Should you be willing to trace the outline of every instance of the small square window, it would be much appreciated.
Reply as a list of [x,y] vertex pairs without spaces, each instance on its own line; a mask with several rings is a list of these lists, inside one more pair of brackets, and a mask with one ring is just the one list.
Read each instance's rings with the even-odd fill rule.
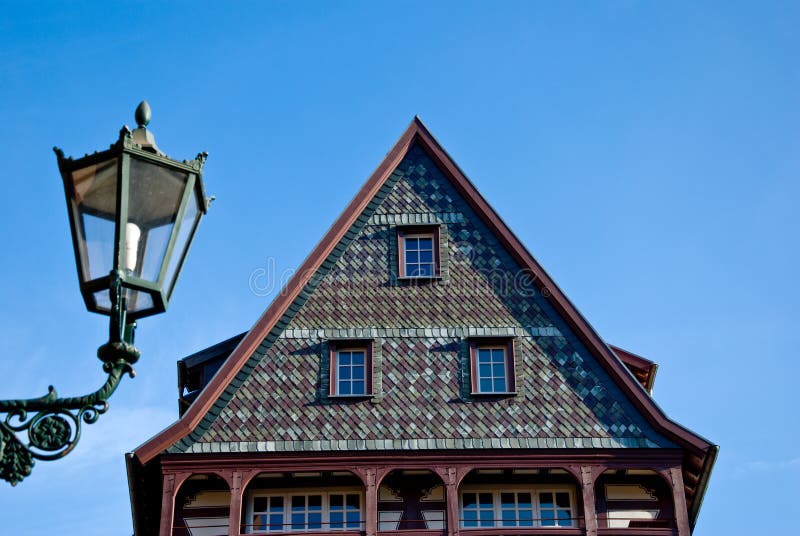
[[337,341],[330,343],[330,395],[344,397],[361,397],[372,396],[372,341]]
[[472,395],[502,395],[515,393],[515,382],[513,344],[513,339],[499,338],[497,339],[475,339],[470,341],[470,367]]
[[437,225],[426,227],[405,227],[398,229],[398,257],[399,277],[404,278],[430,279],[440,277],[439,229]]

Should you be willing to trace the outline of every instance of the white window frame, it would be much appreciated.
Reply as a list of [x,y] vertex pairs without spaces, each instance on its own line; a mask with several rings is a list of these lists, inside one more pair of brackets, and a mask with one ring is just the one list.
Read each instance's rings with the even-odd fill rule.
[[[459,526],[461,530],[484,530],[488,528],[510,529],[541,528],[566,529],[577,527],[577,506],[575,500],[575,491],[573,487],[567,486],[546,486],[467,486],[459,491]],[[501,493],[530,493],[532,499],[533,521],[531,528],[517,524],[513,526],[503,526]],[[476,519],[477,527],[466,527],[464,520],[464,493],[491,493],[493,502],[493,525],[489,527],[480,525],[480,518]],[[549,526],[542,525],[541,507],[539,497],[539,493],[565,493],[569,494],[570,508],[569,506],[570,526],[558,525],[558,517],[554,518],[557,525]],[[518,510],[517,505],[514,510]]]
[[[469,362],[470,372],[471,394],[479,396],[511,396],[516,395],[516,369],[514,341],[514,337],[478,337],[469,339]],[[487,390],[482,390],[479,359],[480,351],[502,351],[504,372],[504,383],[503,390],[496,390],[494,383],[495,376],[492,369],[492,374],[486,378],[491,379],[491,388]],[[490,363],[489,366],[493,369],[494,365]]]
[[[314,532],[330,532],[361,531],[365,530],[365,495],[362,489],[346,487],[344,488],[310,488],[306,489],[300,488],[260,489],[249,491],[247,497],[246,520],[247,524],[245,534],[276,534]],[[305,529],[293,529],[291,519],[292,510],[291,499],[295,496],[306,496],[306,520],[308,509],[308,496],[317,495],[322,496],[321,520],[321,529],[315,529],[308,528],[307,524]],[[357,528],[347,526],[346,516],[341,528],[331,528],[330,513],[330,495],[359,495],[359,524]],[[270,500],[274,497],[279,497],[283,499],[283,530],[270,530],[268,516],[265,530],[257,530],[252,524],[254,515],[262,514],[254,510],[255,498],[266,498]],[[346,507],[343,513],[347,512]]]
[[[441,250],[439,225],[421,225],[419,226],[404,226],[398,227],[398,276],[402,279],[433,280],[441,278]],[[409,268],[407,244],[409,240],[418,240],[428,238],[431,242],[431,261],[422,262],[419,256],[415,262],[411,262],[411,271]],[[431,266],[431,274],[422,274],[414,270],[420,270],[422,266]],[[423,250],[416,249],[416,251],[428,251],[427,249]]]
[[[370,383],[368,375],[372,373],[370,365],[370,358],[368,348],[361,346],[336,348],[334,357],[335,359],[335,392],[337,396],[348,397],[346,396],[361,397],[370,396]],[[363,368],[363,376],[361,380],[353,379],[352,375],[353,371],[357,367],[352,364],[353,354],[361,354],[363,359],[363,363],[360,368]],[[349,365],[342,365],[340,361],[342,353],[349,354],[351,361]],[[341,385],[342,381],[348,382],[350,389],[350,393],[341,393]],[[353,392],[353,387],[359,380],[363,385],[363,392],[357,393]],[[347,367],[351,377],[343,380],[340,376],[342,372],[342,367]]]

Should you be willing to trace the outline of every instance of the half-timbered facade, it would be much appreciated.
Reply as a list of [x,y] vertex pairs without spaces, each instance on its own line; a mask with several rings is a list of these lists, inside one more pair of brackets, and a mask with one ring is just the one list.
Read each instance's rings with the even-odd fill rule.
[[413,535],[690,535],[700,507],[718,447],[667,418],[649,396],[657,366],[648,360],[604,342],[508,228],[417,118],[252,329],[179,362],[180,420],[127,456],[135,530],[140,535],[290,534],[392,536]]

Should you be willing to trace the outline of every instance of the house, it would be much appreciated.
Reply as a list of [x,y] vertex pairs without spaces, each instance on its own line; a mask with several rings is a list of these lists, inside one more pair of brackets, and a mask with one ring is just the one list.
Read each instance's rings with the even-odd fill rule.
[[420,535],[689,535],[696,520],[718,447],[666,417],[649,395],[657,367],[645,358],[606,344],[489,205],[417,117],[272,304],[249,331],[180,361],[180,420],[127,455],[134,525],[137,535],[234,535],[256,533],[291,533],[381,536]]

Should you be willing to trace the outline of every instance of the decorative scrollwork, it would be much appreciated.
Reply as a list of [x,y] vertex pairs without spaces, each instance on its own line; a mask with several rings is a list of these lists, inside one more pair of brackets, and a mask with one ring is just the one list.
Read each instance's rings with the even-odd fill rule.
[[[0,421],[0,478],[15,485],[30,474],[36,459],[46,461],[58,459],[67,455],[74,449],[80,438],[82,424],[94,424],[108,408],[107,400],[116,389],[125,373],[133,377],[135,373],[129,363],[122,358],[114,362],[107,361],[103,366],[109,377],[104,385],[92,394],[81,397],[59,398],[51,386],[47,395],[36,399],[0,401],[0,412],[7,412],[4,420]],[[27,435],[27,445],[22,441]]]
[[63,417],[57,414],[39,416],[37,421],[31,424],[29,431],[29,435],[32,446],[48,451],[57,451],[67,444],[71,434],[71,424]]
[[[107,401],[117,388],[125,374],[134,377],[135,373],[131,365],[139,358],[139,350],[133,345],[135,322],[126,322],[125,301],[119,272],[112,271],[110,275],[110,298],[112,305],[109,330],[109,341],[98,349],[98,356],[103,363],[103,370],[108,376],[104,384],[97,390],[90,394],[78,397],[59,398],[54,388],[50,386],[46,395],[34,399],[0,400],[0,413],[6,413],[5,419],[0,420],[0,478],[15,485],[31,473],[35,459],[48,461],[64,457],[74,449],[80,438],[82,424],[94,424],[108,408]],[[21,439],[27,435],[27,446]]]

